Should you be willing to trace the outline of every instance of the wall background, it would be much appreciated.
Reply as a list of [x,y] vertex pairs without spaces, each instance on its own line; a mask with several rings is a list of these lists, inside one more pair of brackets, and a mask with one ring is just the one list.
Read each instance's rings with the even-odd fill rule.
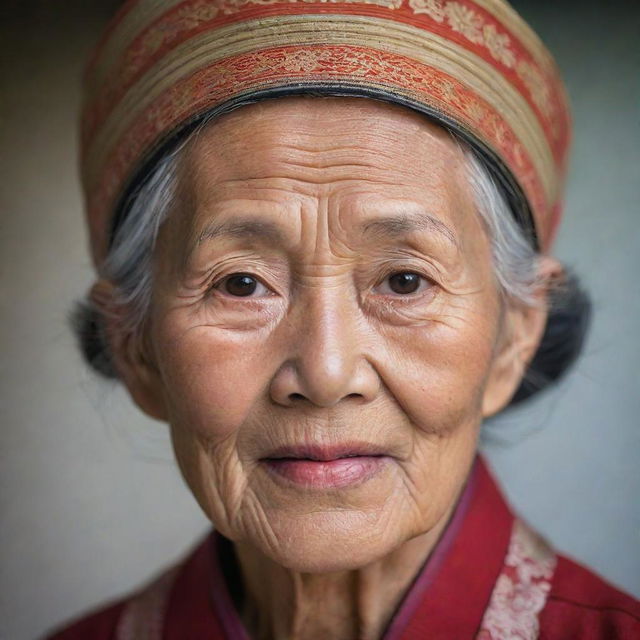
[[[92,282],[76,170],[76,124],[81,66],[116,0],[98,2],[34,0],[5,0],[0,11],[0,176],[0,511],[0,639],[32,639],[61,621],[139,584],[157,569],[183,554],[208,525],[176,472],[164,426],[144,419],[117,387],[97,381],[82,365],[65,320],[70,305]],[[575,142],[565,221],[555,253],[581,274],[595,301],[595,325],[583,360],[559,388],[523,410],[506,416],[487,428],[484,447],[511,502],[561,550],[585,562],[612,581],[640,597],[640,385],[636,369],[640,360],[640,235],[638,218],[640,154],[640,4],[618,0],[554,1],[514,0],[513,4],[530,21],[556,55],[565,74],[575,111]]]

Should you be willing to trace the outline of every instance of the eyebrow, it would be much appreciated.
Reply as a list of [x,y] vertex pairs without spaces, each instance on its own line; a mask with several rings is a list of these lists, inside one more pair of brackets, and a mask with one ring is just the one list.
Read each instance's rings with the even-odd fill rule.
[[[397,237],[413,232],[425,230],[438,233],[444,237],[457,248],[459,247],[456,237],[452,230],[442,221],[427,213],[423,212],[416,214],[405,214],[383,217],[363,223],[362,230],[365,235],[373,235]],[[252,217],[236,219],[225,222],[211,222],[199,233],[196,239],[194,248],[207,241],[221,237],[240,238],[252,238],[276,244],[285,244],[285,238],[283,232],[275,223]]]
[[196,247],[206,241],[221,237],[242,238],[253,238],[267,240],[276,243],[278,242],[283,243],[284,237],[278,226],[271,222],[255,218],[241,218],[226,222],[220,223],[211,222],[198,235],[196,239]]
[[425,212],[421,212],[416,214],[401,214],[397,216],[389,216],[375,219],[365,223],[363,226],[363,233],[396,237],[423,230],[439,233],[458,249],[459,247],[458,241],[454,233],[447,225],[437,218]]

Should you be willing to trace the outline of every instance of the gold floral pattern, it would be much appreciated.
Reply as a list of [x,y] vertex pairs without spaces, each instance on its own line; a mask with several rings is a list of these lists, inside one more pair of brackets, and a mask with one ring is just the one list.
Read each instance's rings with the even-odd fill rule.
[[[86,131],[90,131],[104,119],[108,106],[116,101],[120,91],[134,80],[163,48],[170,46],[191,32],[223,15],[236,14],[247,5],[264,5],[310,3],[378,5],[393,10],[401,8],[405,0],[216,0],[191,0],[141,34],[126,51],[122,63],[106,82],[103,94],[97,102],[96,108],[86,123]],[[495,60],[512,69],[517,59],[508,33],[499,32],[495,24],[486,21],[483,15],[461,2],[446,0],[406,0],[407,5],[414,14],[425,14],[438,23],[447,22],[450,28],[474,44],[485,48]],[[534,103],[547,118],[551,118],[551,90],[545,76],[535,63],[525,60],[519,60],[516,71]]]
[[308,71],[311,72],[315,70],[322,61],[323,60],[319,60],[318,52],[311,50],[300,50],[295,52],[290,56],[285,59],[282,63],[282,69],[288,72],[296,73]]
[[445,8],[449,23],[452,29],[462,34],[470,41],[477,44],[483,43],[482,27],[483,25],[481,18],[475,11],[457,2],[449,2]]
[[502,63],[509,68],[513,67],[515,60],[515,56],[513,51],[510,47],[510,38],[505,34],[498,33],[494,24],[485,24],[482,31],[485,45],[489,50],[494,58]]
[[179,9],[176,16],[184,29],[190,29],[197,28],[200,24],[214,19],[219,14],[219,4],[209,2],[202,0],[194,5],[182,7]]
[[459,2],[443,0],[408,0],[408,5],[412,10],[414,14],[426,14],[435,21],[441,23],[446,19],[451,29],[459,33],[471,42],[485,47],[490,53],[492,57],[509,68],[513,67],[516,58],[509,35],[505,33],[499,33],[495,24],[486,21],[481,14]]
[[551,100],[550,89],[542,73],[538,67],[525,60],[519,60],[516,66],[516,72],[529,91],[532,99],[538,108],[549,118],[552,109]]
[[469,41],[486,49],[495,60],[511,69],[515,67],[516,72],[529,94],[532,101],[549,122],[554,122],[553,113],[552,92],[548,79],[536,63],[522,58],[516,62],[517,57],[510,37],[507,33],[499,32],[495,24],[489,22],[478,12],[460,2],[444,0],[407,0],[414,14],[425,14],[435,21],[441,23],[446,20],[451,29],[465,37]]
[[414,14],[427,14],[434,20],[437,22],[442,23],[446,16],[443,0],[408,0],[408,3]]

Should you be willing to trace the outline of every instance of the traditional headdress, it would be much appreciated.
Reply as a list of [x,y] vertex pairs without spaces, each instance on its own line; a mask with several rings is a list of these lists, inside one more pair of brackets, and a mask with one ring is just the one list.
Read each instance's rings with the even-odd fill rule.
[[260,99],[307,92],[380,99],[410,107],[454,130],[484,156],[508,197],[514,214],[539,250],[550,248],[560,216],[570,130],[567,99],[555,62],[537,36],[504,0],[129,0],[111,21],[86,71],[82,132],[82,172],[93,256],[97,265],[106,257],[111,238],[127,212],[127,198],[153,167],[157,159],[206,116],[214,116],[238,105]]

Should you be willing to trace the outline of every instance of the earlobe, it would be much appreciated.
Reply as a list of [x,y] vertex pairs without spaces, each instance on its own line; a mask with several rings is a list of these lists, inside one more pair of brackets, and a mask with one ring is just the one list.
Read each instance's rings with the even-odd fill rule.
[[148,416],[160,421],[167,421],[167,415],[162,388],[162,381],[156,366],[151,357],[149,342],[144,340],[144,336],[128,329],[125,321],[127,308],[116,303],[116,290],[112,283],[102,279],[94,284],[90,292],[90,300],[100,309],[111,357],[118,375],[135,403]]
[[506,406],[516,392],[527,370],[529,364],[535,355],[545,330],[548,314],[548,306],[549,290],[553,282],[562,277],[563,271],[561,264],[552,257],[542,256],[539,263],[538,278],[540,283],[536,291],[534,305],[515,304],[509,307],[505,313],[503,335],[496,353],[489,378],[483,395],[482,416],[486,418],[496,414]]

